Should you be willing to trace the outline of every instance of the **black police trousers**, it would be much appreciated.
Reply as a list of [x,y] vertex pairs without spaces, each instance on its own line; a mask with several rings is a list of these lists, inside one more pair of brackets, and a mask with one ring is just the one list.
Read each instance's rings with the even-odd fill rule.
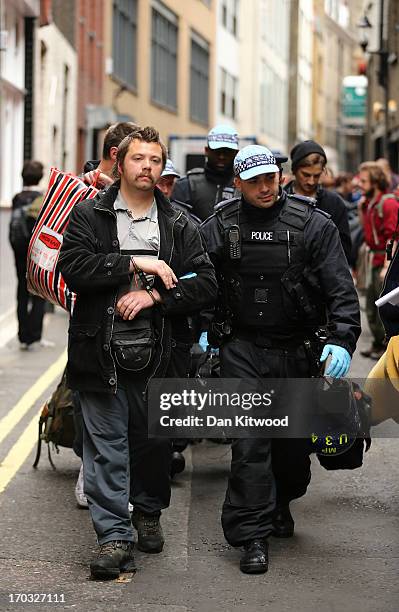
[[[222,526],[226,540],[233,546],[240,546],[253,539],[268,537],[272,532],[272,517],[277,504],[286,504],[293,499],[304,496],[311,477],[308,441],[303,439],[285,439],[253,438],[251,439],[235,439],[232,444],[231,471],[222,512]],[[286,350],[262,348],[247,340],[233,339],[221,348],[220,353],[222,378],[302,378],[310,376],[309,365],[303,346]]]

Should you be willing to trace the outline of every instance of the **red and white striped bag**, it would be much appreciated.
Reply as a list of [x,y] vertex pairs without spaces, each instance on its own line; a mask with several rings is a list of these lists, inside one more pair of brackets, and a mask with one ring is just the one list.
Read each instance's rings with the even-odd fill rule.
[[82,180],[71,174],[63,172],[55,168],[51,168],[49,185],[35,225],[29,245],[27,261],[27,280],[28,290],[32,293],[62,307],[71,313],[76,299],[76,294],[69,290],[57,266],[59,255],[63,240],[63,235],[69,222],[69,216],[74,205],[82,200],[94,198],[98,191],[95,187],[86,185]]

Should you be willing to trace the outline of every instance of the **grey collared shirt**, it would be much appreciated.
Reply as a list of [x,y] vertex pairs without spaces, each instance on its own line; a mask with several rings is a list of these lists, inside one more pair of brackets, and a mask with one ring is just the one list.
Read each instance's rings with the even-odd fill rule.
[[[121,254],[137,256],[143,256],[158,259],[160,240],[157,205],[155,199],[152,205],[145,215],[139,218],[134,218],[127,206],[120,191],[114,203],[114,208],[117,214],[117,233],[120,246]],[[130,290],[140,289],[142,286],[139,279],[132,279],[131,287],[125,286],[120,288],[118,297]],[[146,275],[148,280],[152,281],[154,277]]]

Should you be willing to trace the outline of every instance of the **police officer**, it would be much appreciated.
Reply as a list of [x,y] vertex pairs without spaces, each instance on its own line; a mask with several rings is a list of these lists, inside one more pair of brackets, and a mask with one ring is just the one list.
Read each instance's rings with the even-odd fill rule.
[[239,148],[238,141],[238,134],[234,128],[224,125],[217,125],[209,131],[205,151],[207,159],[204,168],[196,168],[189,171],[186,176],[177,181],[173,193],[173,199],[190,204],[192,208],[192,212],[203,221],[213,213],[214,206],[224,200],[233,197],[234,193],[233,178],[234,180],[233,165],[234,158]]
[[171,159],[168,158],[165,167],[157,184],[158,189],[160,189],[165,197],[169,199],[173,207],[185,213],[197,226],[200,225],[201,221],[197,216],[193,214],[193,210],[190,203],[177,200],[172,196],[176,182],[180,177],[179,173],[176,169]]
[[[279,184],[279,169],[271,152],[263,146],[253,145],[241,149],[234,161],[235,184],[243,196],[220,204],[213,216],[203,223],[201,229],[219,280],[221,319],[215,319],[211,344],[224,333],[220,350],[222,376],[229,378],[302,378],[311,376],[311,365],[303,342],[327,319],[329,337],[318,354],[321,362],[332,356],[326,374],[335,377],[343,376],[347,373],[360,331],[360,317],[358,300],[336,227],[327,214],[317,209],[314,201],[306,197],[286,194]],[[245,573],[265,573],[268,567],[267,537],[272,534],[285,537],[293,534],[293,521],[289,511],[289,502],[305,493],[310,480],[310,462],[306,439],[273,440],[280,452],[276,452],[270,438],[237,439],[233,442],[231,472],[222,512],[222,525],[226,539],[233,546],[245,546],[239,568]]]

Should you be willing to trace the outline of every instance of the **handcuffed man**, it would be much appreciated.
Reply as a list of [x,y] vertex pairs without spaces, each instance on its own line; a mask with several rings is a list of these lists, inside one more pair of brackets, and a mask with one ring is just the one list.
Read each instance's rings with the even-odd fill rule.
[[[213,303],[217,289],[213,266],[204,250],[198,230],[182,212],[173,210],[156,185],[166,164],[167,152],[155,128],[148,127],[132,131],[119,145],[115,165],[117,181],[94,199],[80,203],[73,209],[60,255],[60,269],[70,289],[77,293],[76,305],[70,322],[67,371],[69,387],[79,391],[84,423],[83,457],[85,490],[93,523],[100,547],[98,557],[90,564],[92,578],[108,579],[134,567],[132,521],[138,532],[138,548],[146,552],[157,553],[163,550],[164,540],[159,519],[162,509],[168,507],[170,499],[170,468],[171,446],[167,439],[148,438],[146,392],[152,378],[167,376],[171,369],[187,368],[189,348],[179,347],[176,337],[187,323],[187,315]],[[128,510],[129,498],[134,507],[132,519]]]

